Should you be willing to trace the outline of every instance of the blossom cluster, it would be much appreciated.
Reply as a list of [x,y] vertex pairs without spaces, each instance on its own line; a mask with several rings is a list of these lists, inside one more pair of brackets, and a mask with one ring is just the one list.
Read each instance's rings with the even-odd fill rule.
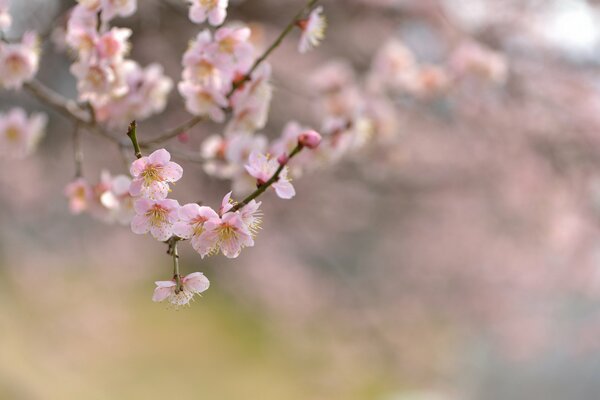
[[73,8],[68,21],[64,40],[69,48],[75,53],[76,61],[71,67],[71,71],[78,81],[79,100],[88,102],[93,107],[97,121],[106,123],[110,127],[122,127],[133,119],[144,119],[165,109],[167,97],[173,86],[172,80],[164,75],[162,66],[154,63],[144,68],[127,56],[131,46],[129,42],[132,33],[131,29],[114,27],[110,28],[109,23],[116,16],[131,16],[136,10],[136,0],[80,0],[78,5]]

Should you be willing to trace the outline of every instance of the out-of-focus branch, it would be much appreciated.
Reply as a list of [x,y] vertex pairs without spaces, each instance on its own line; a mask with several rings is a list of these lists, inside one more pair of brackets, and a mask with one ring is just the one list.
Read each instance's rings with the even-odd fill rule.
[[23,87],[40,101],[51,107],[68,118],[80,123],[86,124],[89,122],[87,113],[80,109],[74,101],[67,99],[58,93],[49,88],[36,79],[24,83]]
[[205,119],[200,116],[195,116],[189,120],[157,137],[146,141],[140,141],[139,143],[140,147],[145,148],[153,146],[158,145],[167,140],[174,138],[190,129]]
[[68,99],[46,86],[38,80],[34,79],[23,84],[23,87],[32,95],[45,104],[49,106],[67,118],[78,124],[82,127],[95,134],[103,137],[113,142],[118,143],[118,138],[113,136],[96,123],[94,116],[79,107],[75,101]]

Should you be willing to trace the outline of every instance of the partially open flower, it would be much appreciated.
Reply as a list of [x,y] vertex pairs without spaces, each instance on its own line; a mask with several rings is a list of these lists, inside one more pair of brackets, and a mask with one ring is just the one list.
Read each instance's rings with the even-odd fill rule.
[[211,25],[216,26],[221,25],[225,20],[227,13],[228,0],[188,0],[191,4],[189,12],[189,17],[192,22],[199,24],[205,22],[208,18],[208,21]]
[[[256,179],[258,184],[263,184],[269,180],[273,176],[280,166],[279,162],[276,159],[270,158],[265,155],[256,152],[252,152],[249,157],[249,164],[245,166],[248,173]],[[288,172],[287,167],[283,167],[283,168],[279,175],[279,179],[272,185],[279,197],[283,199],[290,199],[295,196],[295,190],[288,178]]]
[[314,8],[307,19],[298,21],[298,26],[303,30],[298,48],[300,53],[304,53],[313,48],[318,46],[325,36],[325,31],[327,24],[325,16],[323,14],[323,7]]
[[159,302],[167,300],[172,304],[176,306],[188,305],[195,294],[199,294],[205,291],[209,288],[210,284],[209,280],[200,272],[195,272],[181,278],[181,288],[177,288],[176,280],[164,281],[159,281],[155,282],[156,286],[152,299],[155,302]]

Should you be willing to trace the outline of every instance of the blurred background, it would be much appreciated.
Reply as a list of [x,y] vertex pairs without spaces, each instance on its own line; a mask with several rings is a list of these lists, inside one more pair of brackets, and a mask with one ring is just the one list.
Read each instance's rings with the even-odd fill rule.
[[[309,84],[322,66],[332,60],[346,60],[359,80],[373,72],[373,62],[384,43],[395,38],[412,51],[419,63],[447,66],[459,45],[469,40],[496,53],[506,67],[500,83],[468,78],[425,96],[399,96],[393,100],[391,133],[340,162],[294,181],[298,194],[292,201],[280,201],[271,193],[263,197],[264,223],[256,244],[234,261],[218,256],[203,260],[187,248],[182,255],[183,271],[203,271],[211,281],[210,289],[190,307],[176,310],[150,302],[155,280],[169,279],[172,261],[151,237],[133,235],[127,227],[105,225],[87,216],[71,217],[62,189],[74,177],[70,123],[24,92],[1,92],[2,110],[18,105],[30,111],[48,111],[51,121],[37,154],[21,162],[0,162],[0,399],[327,399],[428,400],[485,399],[593,399],[600,393],[600,230],[600,2],[589,0],[324,0],[329,29],[323,45],[306,56],[297,54],[297,31],[272,55],[274,98],[265,134],[274,139],[289,119],[320,127],[320,104]],[[143,65],[158,61],[176,83],[181,74],[181,55],[200,28],[189,22],[184,1],[140,0],[135,16],[115,21],[134,30],[132,56]],[[256,42],[266,47],[304,4],[303,0],[230,0],[229,18],[251,24]],[[14,38],[31,28],[43,34],[63,24],[73,0],[13,0]],[[199,200],[216,207],[229,184],[206,176],[200,165],[175,158],[187,171],[173,192],[181,203]],[[46,39],[38,79],[68,97],[76,98],[75,81],[68,70],[71,60]],[[114,174],[127,172],[118,149],[96,137],[84,135],[84,173],[96,179],[104,167]],[[151,137],[189,118],[175,90],[164,113],[140,124],[139,137]],[[217,125],[201,124],[190,131],[187,143],[174,140],[170,146],[187,154],[198,153],[202,139],[223,129]]]

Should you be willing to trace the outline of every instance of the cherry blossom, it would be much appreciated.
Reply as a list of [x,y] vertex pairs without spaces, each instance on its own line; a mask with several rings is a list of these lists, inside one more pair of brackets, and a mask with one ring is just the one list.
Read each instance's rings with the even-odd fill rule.
[[80,214],[88,209],[93,199],[93,191],[91,186],[84,178],[80,177],[71,182],[66,186],[64,191],[65,195],[69,200],[69,207],[72,214]]
[[129,189],[130,194],[135,197],[142,196],[156,200],[163,199],[167,197],[169,190],[169,184],[178,181],[183,176],[183,169],[177,163],[170,161],[170,153],[164,149],[160,149],[155,151],[147,157],[142,157],[132,163],[130,170],[133,180]]
[[308,18],[298,22],[298,26],[302,29],[302,33],[299,44],[298,49],[300,53],[305,53],[311,49],[318,46],[325,36],[325,31],[327,24],[325,16],[323,14],[323,7],[319,6],[312,10]]
[[[257,179],[258,184],[261,185],[268,181],[273,176],[280,166],[277,160],[256,152],[252,152],[249,157],[249,162],[245,167],[248,173],[252,176]],[[287,173],[287,167],[283,167],[278,179],[279,180],[272,185],[279,197],[283,199],[292,199],[295,195],[295,190],[288,178]]]
[[211,246],[207,241],[203,240],[203,235],[205,231],[204,224],[211,219],[219,219],[219,215],[214,210],[209,207],[203,206],[193,203],[182,206],[179,210],[179,221],[173,226],[173,233],[179,237],[185,239],[191,239],[191,246],[203,257],[207,255],[214,249],[214,245]]
[[205,291],[209,288],[210,284],[209,280],[200,272],[195,272],[181,278],[181,288],[177,289],[177,282],[175,279],[168,281],[159,281],[155,282],[156,286],[152,299],[155,302],[160,302],[167,300],[172,304],[176,306],[182,306],[188,304],[195,294],[199,294]]
[[184,97],[187,110],[194,115],[210,117],[214,122],[223,122],[225,119],[225,113],[222,108],[227,107],[228,103],[225,95],[216,88],[211,86],[203,86],[187,81],[181,81],[178,86],[180,94]]
[[138,198],[133,205],[136,213],[131,222],[131,228],[134,234],[145,234],[149,232],[156,240],[165,241],[169,239],[173,234],[173,225],[179,220],[178,211],[180,207],[178,201],[171,199],[166,199],[154,201],[146,198]]
[[20,108],[13,108],[6,114],[0,114],[0,154],[8,159],[23,158],[32,153],[43,136],[47,120],[46,116],[42,114],[33,114],[28,118],[24,110]]
[[223,23],[226,17],[227,13],[228,0],[187,0],[190,2],[191,6],[189,10],[189,18],[192,22],[200,24],[204,22],[208,19],[209,23],[214,26],[217,26]]
[[232,258],[237,258],[244,247],[250,247],[254,245],[252,233],[238,212],[228,212],[220,218],[213,218],[204,223],[204,228],[206,231],[201,238],[203,247],[217,247],[225,257]]
[[299,134],[298,139],[299,144],[306,147],[310,149],[316,149],[320,144],[322,139],[321,135],[317,132],[313,130],[308,130]]
[[39,61],[39,48],[37,35],[32,32],[27,32],[19,43],[0,43],[0,84],[6,88],[11,89],[20,89],[24,82],[31,80],[38,71]]

